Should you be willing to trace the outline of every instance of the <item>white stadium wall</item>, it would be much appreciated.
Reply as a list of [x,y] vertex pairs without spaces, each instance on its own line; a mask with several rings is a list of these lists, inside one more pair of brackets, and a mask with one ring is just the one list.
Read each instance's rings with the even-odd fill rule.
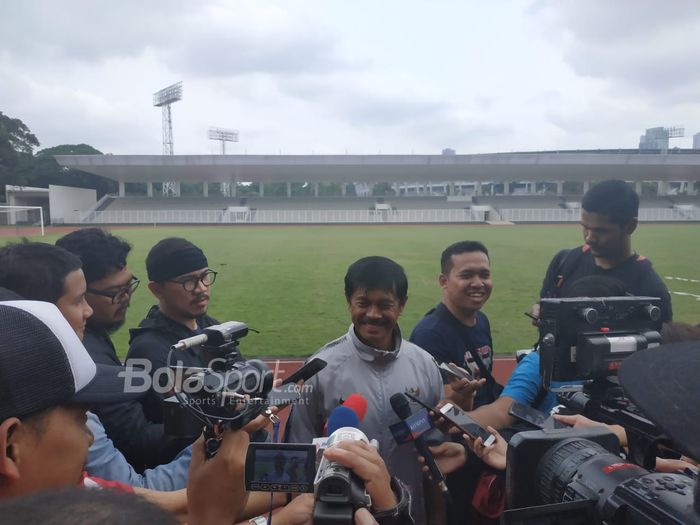
[[96,194],[96,190],[53,185],[49,185],[49,195],[50,217],[52,224],[75,223],[79,223],[81,215],[94,207],[97,201]]

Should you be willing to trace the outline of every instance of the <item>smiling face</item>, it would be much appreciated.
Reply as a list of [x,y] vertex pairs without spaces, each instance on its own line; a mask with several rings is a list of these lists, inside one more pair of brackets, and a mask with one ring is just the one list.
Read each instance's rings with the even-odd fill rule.
[[461,320],[472,317],[478,310],[482,308],[489,298],[493,287],[492,283],[489,257],[483,252],[477,251],[455,254],[450,257],[452,265],[448,273],[440,275],[439,280],[440,285],[443,290],[443,302],[449,310]]
[[78,269],[68,274],[64,280],[64,294],[57,300],[56,305],[70,325],[75,331],[80,339],[83,339],[87,319],[92,315],[93,311],[86,299],[86,292],[87,288],[85,278],[82,269]]
[[394,349],[394,333],[399,317],[403,311],[405,303],[401,303],[394,291],[357,289],[348,300],[348,305],[355,332],[359,339],[367,345],[381,350],[390,351]]

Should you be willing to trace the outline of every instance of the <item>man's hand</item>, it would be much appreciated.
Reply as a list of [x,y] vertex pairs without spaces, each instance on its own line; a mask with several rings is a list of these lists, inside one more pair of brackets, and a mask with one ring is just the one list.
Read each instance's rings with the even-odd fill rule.
[[533,304],[531,308],[531,324],[536,327],[539,326],[540,309],[540,305],[539,302],[534,304]]
[[315,500],[313,494],[302,494],[295,498],[288,504],[273,512],[273,518],[272,522],[277,525],[303,525],[312,524],[312,516]]
[[371,497],[373,510],[379,512],[394,508],[399,503],[391,487],[391,477],[384,462],[377,451],[373,446],[361,441],[342,441],[337,445],[327,449],[323,452],[325,457],[351,470],[364,481],[366,490]]
[[[487,383],[485,378],[477,380],[471,380],[464,378],[458,378],[449,374],[449,388],[445,388],[446,398],[467,412],[472,410],[473,400],[476,394],[477,390]],[[466,373],[468,372],[462,368],[450,363],[452,365]]]
[[224,434],[217,453],[212,459],[205,459],[204,437],[200,437],[192,446],[192,454],[187,491],[188,499],[188,517],[190,525],[218,525],[222,523],[232,523],[244,507],[247,497],[244,482],[245,461],[249,442],[248,432],[227,430]]
[[378,525],[378,522],[374,518],[370,512],[366,508],[362,508],[357,510],[354,516],[354,525]]
[[[444,474],[448,474],[457,470],[465,464],[467,459],[466,452],[464,448],[461,444],[452,442],[446,442],[437,446],[429,448],[440,471]],[[418,456],[418,461],[422,464],[426,463],[424,456]],[[423,466],[422,471],[429,473],[428,466]]]
[[479,437],[475,441],[465,434],[464,437],[470,448],[474,453],[478,457],[489,466],[498,470],[506,470],[506,458],[508,445],[504,438],[492,427],[488,425],[487,431],[492,434],[496,439],[494,443],[489,446],[484,446],[483,440]]
[[592,420],[580,414],[572,415],[566,415],[554,414],[553,417],[558,421],[575,428],[581,428],[599,426],[605,427],[617,436],[621,446],[626,447],[627,445],[627,437],[626,430],[621,425],[609,425]]

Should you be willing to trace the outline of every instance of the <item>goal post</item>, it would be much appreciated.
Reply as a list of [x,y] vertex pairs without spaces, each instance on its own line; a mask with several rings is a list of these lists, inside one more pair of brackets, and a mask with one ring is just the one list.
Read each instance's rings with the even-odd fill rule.
[[16,206],[0,205],[0,231],[4,229],[15,230],[17,236],[24,230],[25,233],[33,228],[40,228],[41,237],[45,236],[45,229],[43,209],[41,206]]

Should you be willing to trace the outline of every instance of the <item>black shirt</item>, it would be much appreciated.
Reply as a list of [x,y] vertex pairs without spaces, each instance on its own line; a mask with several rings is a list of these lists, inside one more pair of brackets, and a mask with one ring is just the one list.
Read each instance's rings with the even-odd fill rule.
[[551,261],[542,285],[540,297],[567,297],[566,287],[580,278],[592,275],[600,275],[616,279],[623,283],[628,293],[638,296],[659,297],[662,301],[662,321],[666,322],[672,320],[672,308],[670,294],[665,284],[653,268],[651,261],[642,256],[635,254],[613,268],[604,269],[596,265],[594,257],[586,245],[569,250],[561,250]]

